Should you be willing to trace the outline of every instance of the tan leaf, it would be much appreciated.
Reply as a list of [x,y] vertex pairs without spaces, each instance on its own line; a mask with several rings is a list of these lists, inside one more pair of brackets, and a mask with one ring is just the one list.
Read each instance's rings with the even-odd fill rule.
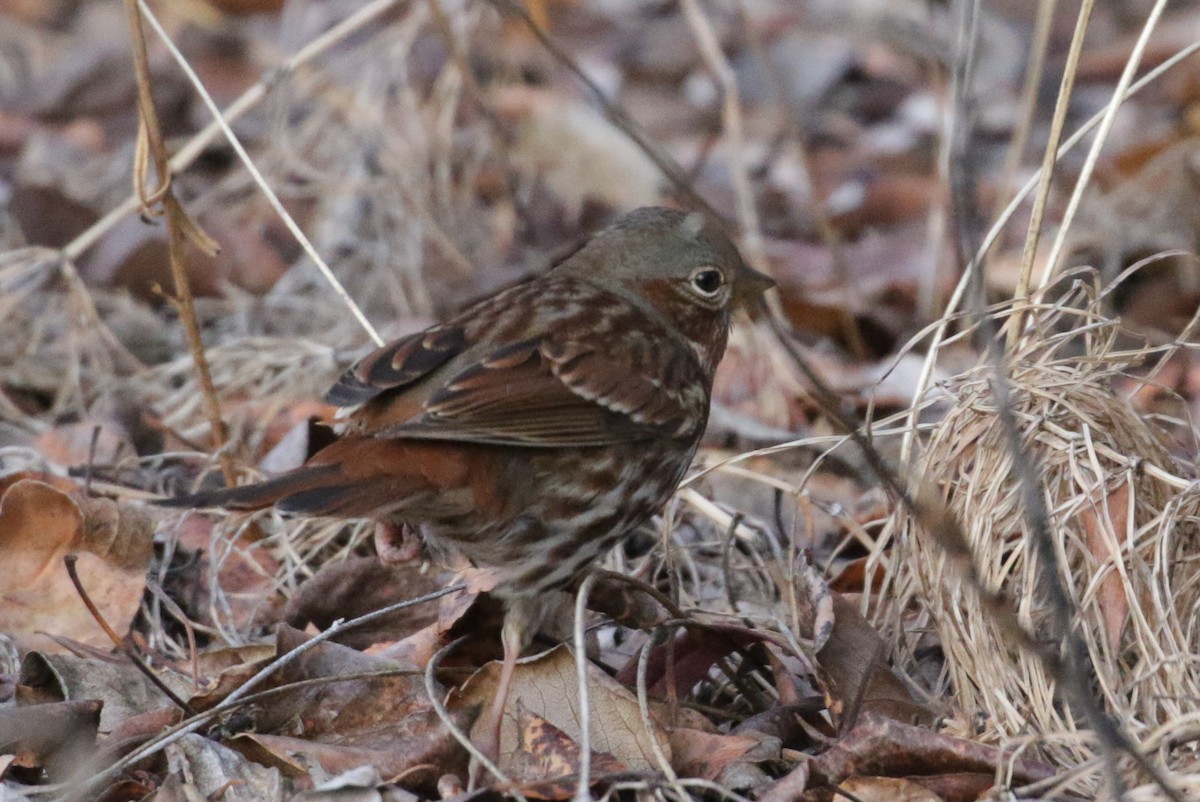
[[[1118,535],[1126,529],[1130,502],[1130,491],[1128,483],[1122,483],[1099,505],[1086,507],[1081,516],[1085,531],[1087,548],[1094,557],[1101,570],[1115,563],[1120,554],[1114,555],[1110,545]],[[1100,582],[1097,597],[1104,622],[1105,633],[1110,649],[1117,650],[1129,615],[1129,603],[1120,571],[1114,570],[1108,571]],[[1100,516],[1105,513],[1108,523],[1102,522]]]
[[[518,709],[520,744],[518,752],[513,756],[514,778],[520,782],[522,792],[528,797],[551,800],[565,800],[573,797],[577,790],[577,780],[580,770],[581,747],[559,728],[520,705]],[[603,752],[592,752],[589,777],[596,779],[612,773],[625,771],[627,767],[611,755]]]
[[[441,772],[466,772],[466,755],[431,706],[420,672],[385,659],[326,641],[290,661],[271,680],[282,685],[311,679],[344,677],[336,681],[293,689],[260,710],[255,722],[258,733],[240,735],[230,743],[254,760],[291,774],[302,773],[315,762],[332,775],[363,765],[373,766],[381,776],[405,775],[408,781],[434,783]],[[278,654],[283,654],[304,642],[304,634],[282,625],[278,632]],[[456,727],[465,728],[469,720],[462,713],[454,717]]]
[[107,500],[81,499],[40,480],[22,479],[9,486],[0,502],[0,551],[7,556],[7,569],[0,573],[0,630],[11,632],[26,649],[63,650],[53,639],[37,634],[42,631],[93,645],[107,645],[109,641],[79,598],[63,563],[64,555],[78,551],[77,571],[86,590],[109,624],[118,632],[126,631],[140,605],[151,548],[152,527],[145,516]]
[[744,757],[761,743],[762,739],[744,735],[723,735],[687,728],[676,728],[669,734],[673,755],[672,766],[681,777],[715,780],[728,765]]
[[[578,743],[581,731],[579,719],[580,704],[574,654],[564,644],[539,656],[519,662],[515,670],[508,706],[502,723],[499,752],[501,769],[514,770],[513,759],[521,747],[517,712],[520,706],[545,719]],[[649,732],[643,722],[635,695],[603,671],[588,663],[586,673],[590,707],[590,747],[592,751],[608,753],[635,771],[652,771],[658,768],[653,745],[655,740],[669,761],[671,754],[670,744],[660,725],[651,718]],[[492,662],[477,671],[459,691],[452,692],[448,704],[451,710],[461,710],[477,706],[480,710],[493,699],[500,673],[500,662]],[[478,739],[480,733],[472,730],[472,739]]]
[[[141,672],[123,655],[98,657],[40,651],[30,651],[21,662],[18,680],[25,698],[48,701],[67,701],[94,700],[100,703],[99,730],[110,734],[127,725],[130,720],[149,712],[173,707],[172,701]],[[159,672],[159,678],[176,692],[186,691],[186,678],[165,669]]]
[[838,793],[833,796],[834,802],[910,802],[942,802],[942,797],[911,781],[900,778],[874,777],[860,777],[847,779],[839,787],[845,794]]
[[229,802],[251,801],[268,802],[284,799],[283,781],[279,771],[251,762],[232,749],[196,734],[188,734],[166,746],[167,758],[172,766],[181,766],[180,772],[189,778],[204,799],[220,798]]
[[830,698],[829,704],[852,723],[863,713],[877,713],[902,721],[930,722],[934,715],[914,698],[905,685],[891,671],[887,663],[885,646],[879,633],[870,625],[853,604],[836,592],[831,597],[835,622],[826,642],[817,655],[821,675]]

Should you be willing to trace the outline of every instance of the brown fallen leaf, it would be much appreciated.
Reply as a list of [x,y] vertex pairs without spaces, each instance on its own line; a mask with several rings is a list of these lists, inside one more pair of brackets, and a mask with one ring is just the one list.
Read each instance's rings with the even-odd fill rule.
[[802,762],[791,771],[776,781],[765,790],[759,798],[759,802],[793,802],[802,798],[808,787],[810,775],[810,769],[807,762]]
[[[771,640],[764,633],[736,624],[707,622],[702,626],[689,627],[675,636],[672,644],[664,643],[653,646],[648,660],[647,675],[647,689],[650,696],[667,696],[671,691],[672,682],[676,693],[685,694],[708,676],[713,666],[724,657],[738,650],[760,645],[771,646]],[[638,657],[634,656],[618,671],[616,678],[620,683],[631,686],[636,682]],[[672,658],[668,667],[668,654]]]
[[[280,693],[270,705],[264,705],[255,722],[257,732],[238,735],[229,742],[250,758],[275,767],[292,776],[307,775],[310,763],[317,762],[325,772],[338,773],[362,765],[372,765],[382,777],[404,776],[404,787],[434,789],[438,776],[446,771],[465,773],[467,757],[435,712],[425,691],[423,675],[414,668],[326,641],[286,664],[273,679],[277,687],[303,680],[329,678],[329,683],[312,685]],[[278,650],[281,655],[306,640],[302,633],[282,625],[278,633]],[[466,714],[456,714],[456,726],[466,728]],[[375,672],[380,676],[336,678]]]
[[127,630],[139,607],[144,589],[145,571],[152,555],[153,524],[144,512],[106,499],[85,498],[36,479],[21,479],[9,486],[0,501],[0,551],[7,555],[7,569],[0,574],[0,630],[12,633],[25,649],[61,650],[60,644],[38,632],[44,631],[92,645],[106,645],[110,642],[81,601],[62,562],[65,554],[78,553],[77,570],[83,586],[110,626],[119,633]]
[[[339,619],[348,619],[372,612],[393,603],[434,591],[440,586],[435,573],[423,571],[421,565],[412,563],[388,565],[371,555],[327,562],[309,579],[303,583],[284,609],[283,616],[289,625],[301,630],[310,623],[323,630]],[[432,623],[438,611],[431,604],[399,611],[368,626],[356,627],[336,637],[334,641],[356,648],[365,648],[376,643],[397,641]]]
[[[578,778],[581,766],[581,748],[577,742],[545,719],[518,705],[518,721],[520,733],[520,745],[512,760],[517,790],[529,797],[546,800],[564,800],[573,798],[578,791]],[[593,781],[626,771],[627,767],[612,755],[602,752],[592,752],[589,776]]]
[[1052,777],[1056,771],[1051,765],[1027,758],[1012,759],[1011,753],[970,740],[938,733],[926,728],[906,724],[875,714],[863,714],[854,728],[831,745],[826,751],[809,761],[812,784],[835,787],[850,777],[873,776],[903,777],[914,780],[914,775],[926,775],[993,772],[999,764],[1011,768],[1013,785],[1022,785]]
[[[709,733],[693,729],[679,727],[670,732],[670,741],[673,755],[672,766],[680,777],[701,779],[715,781],[731,763],[745,758],[753,751],[761,747],[768,738],[745,735],[728,735]],[[764,754],[759,759],[778,757],[778,741],[775,741],[774,755]]]
[[190,679],[193,668],[198,675],[192,686],[188,703],[194,710],[201,711],[207,710],[219,703],[227,696],[278,656],[276,645],[268,643],[255,643],[242,645],[210,649],[199,653],[194,664],[190,660],[176,664],[176,671]]
[[942,797],[915,783],[901,778],[875,777],[860,777],[847,779],[837,789],[846,793],[836,793],[833,798],[835,802],[943,802]]
[[[1130,499],[1130,487],[1128,483],[1121,483],[1095,506],[1089,506],[1084,509],[1081,516],[1085,531],[1087,549],[1101,566],[1114,563],[1121,558],[1119,554],[1114,555],[1110,543],[1115,544],[1126,530],[1129,521]],[[1121,637],[1129,615],[1129,603],[1121,573],[1114,568],[1106,574],[1100,583],[1097,596],[1104,623],[1104,630],[1110,653],[1117,654],[1120,650]],[[1107,525],[1102,519],[1107,519]]]
[[[509,704],[502,722],[498,765],[507,772],[514,772],[513,762],[520,750],[520,735],[517,715],[518,705],[545,719],[578,743],[581,731],[579,717],[580,703],[574,654],[567,646],[561,645],[543,654],[518,663],[513,679]],[[590,709],[590,747],[593,751],[608,753],[634,771],[657,771],[658,765],[653,744],[655,740],[668,760],[672,758],[670,742],[659,724],[651,717],[648,730],[643,722],[635,695],[605,672],[589,663],[586,672]],[[491,662],[472,675],[461,689],[451,692],[447,705],[452,712],[481,708],[493,699],[500,672],[500,662]],[[470,736],[477,741],[480,736],[478,720]]]
[[818,669],[827,694],[830,709],[842,717],[842,727],[853,727],[860,716],[872,713],[907,722],[931,723],[935,715],[915,699],[903,682],[892,673],[886,661],[886,650],[881,636],[866,620],[854,605],[839,594],[832,593],[834,624],[824,645],[817,653]]

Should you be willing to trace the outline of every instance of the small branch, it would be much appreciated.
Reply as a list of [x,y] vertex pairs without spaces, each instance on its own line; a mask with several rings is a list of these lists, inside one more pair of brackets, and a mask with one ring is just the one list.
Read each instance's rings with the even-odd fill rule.
[[[72,802],[94,798],[93,790],[164,747],[197,730],[221,713],[241,706],[251,695],[252,690],[279,670],[318,645],[347,630],[379,620],[404,609],[428,602],[465,589],[465,585],[459,583],[416,598],[396,603],[347,621],[338,620],[327,629],[297,646],[263,668],[217,705],[201,714],[189,718],[168,731],[157,736],[111,765],[80,782],[66,798]],[[55,787],[44,786],[37,789],[45,794],[64,790],[63,786]]]
[[1167,0],[1157,0],[1150,12],[1121,74],[1111,100],[1105,109],[1099,129],[1088,153],[1065,212],[1058,232],[1040,276],[1039,287],[1044,287],[1049,283],[1064,248],[1067,234],[1090,180],[1101,151],[1114,124],[1116,115],[1124,101],[1151,36],[1167,4]]
[[497,781],[508,786],[513,786],[510,792],[522,802],[528,802],[527,798],[516,788],[513,782],[488,756],[484,754],[456,724],[440,699],[435,674],[438,665],[446,655],[469,637],[464,635],[437,651],[428,662],[424,674],[425,689],[436,714],[445,726],[450,734],[464,749],[475,760],[494,776]]
[[[139,8],[187,77],[248,172],[273,209],[336,294],[376,345],[382,346],[384,341],[299,226],[285,208],[222,115],[220,110],[184,56],[177,48],[144,0],[136,0]],[[167,166],[164,154],[163,169]],[[227,476],[227,483],[232,484],[232,480]]]
[[[133,57],[141,123],[134,168],[135,188],[144,210],[153,215],[152,206],[161,206],[168,234],[168,254],[176,295],[176,303],[184,328],[202,392],[206,412],[212,431],[213,442],[226,483],[231,486],[236,483],[236,471],[231,455],[225,451],[227,434],[195,314],[189,279],[183,265],[184,253],[188,238],[201,249],[215,251],[215,245],[188,217],[171,189],[171,170],[153,102],[147,52],[137,0],[124,0],[133,42]],[[159,186],[151,192],[146,189],[145,178],[148,167],[147,148],[153,161]]]
[[68,575],[76,591],[91,615],[117,649],[126,656],[137,670],[141,673],[173,703],[189,716],[196,716],[196,711],[163,682],[161,678],[150,669],[112,628],[91,599],[83,585],[76,568],[77,554],[66,554],[63,559]]
[[[374,0],[314,39],[248,89],[225,109],[220,118],[227,124],[233,122],[258,104],[285,77],[351,35],[395,6],[400,0]],[[140,199],[135,193],[61,249],[68,260],[74,261],[93,246],[115,225],[139,208]],[[171,159],[170,166],[173,171],[180,171],[195,161],[223,130],[219,121],[214,121],[192,137]]]
[[1023,330],[1026,313],[1030,304],[1029,295],[1034,261],[1042,230],[1045,208],[1049,193],[1058,150],[1089,19],[1094,5],[1094,0],[1084,0],[1081,6],[1056,102],[1049,139],[1045,149],[1040,176],[1040,181],[1030,218],[1023,249],[1021,266],[1014,298],[1013,314],[1008,323],[1008,347],[1014,350]]
[[[399,4],[400,0],[373,0],[311,41],[277,67],[269,72],[234,101],[208,125],[184,145],[168,163],[172,171],[182,170],[194,162],[217,137],[229,128],[230,124],[260,103],[270,91],[298,69],[349,37]],[[142,199],[135,193],[63,247],[62,252],[69,262],[76,260],[94,245],[119,222],[139,208]]]
[[738,88],[733,70],[725,56],[712,26],[700,7],[698,0],[683,0],[682,7],[705,63],[720,87],[722,106],[722,126],[727,138],[738,219],[749,264],[762,272],[770,272],[766,261],[753,190],[747,170],[743,132],[743,120]]
[[[670,783],[677,784],[679,779],[662,749],[653,727],[649,709],[647,686],[647,679],[650,654],[655,642],[655,638],[651,637],[645,643],[639,654],[636,677],[636,685],[638,705],[643,727],[646,735],[649,739],[654,756],[660,770]],[[686,798],[686,794],[681,794],[681,798]]]
[[596,580],[596,574],[589,573],[580,585],[575,601],[573,641],[577,671],[577,679],[579,700],[580,754],[578,787],[573,802],[590,802],[591,758],[591,742],[590,727],[591,715],[587,682],[586,625],[585,627],[588,596]]

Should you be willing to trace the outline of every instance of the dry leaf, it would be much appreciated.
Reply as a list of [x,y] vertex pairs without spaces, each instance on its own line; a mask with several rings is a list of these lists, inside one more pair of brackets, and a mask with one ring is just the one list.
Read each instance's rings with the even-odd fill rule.
[[913,775],[928,775],[972,773],[993,773],[998,765],[1011,766],[1013,785],[1023,785],[1055,775],[1054,766],[1028,758],[1015,758],[1003,749],[935,732],[923,727],[908,725],[878,715],[864,714],[856,727],[808,763],[815,783],[835,786],[849,778],[871,775],[913,778]]
[[[326,772],[339,773],[357,766],[370,765],[385,777],[405,774],[405,786],[431,787],[441,773],[466,771],[466,755],[433,710],[420,671],[334,643],[323,642],[290,662],[271,679],[278,685],[310,679],[379,672],[380,676],[357,677],[301,688],[279,696],[270,706],[264,706],[256,720],[257,733],[239,735],[231,742],[245,754],[294,776],[304,776],[314,761]],[[281,655],[304,641],[303,634],[281,625],[278,637],[278,650]],[[464,713],[456,715],[456,726],[464,728],[467,722]]]
[[832,597],[835,624],[825,644],[817,653],[818,665],[829,696],[829,708],[844,717],[843,722],[852,725],[862,713],[877,713],[902,721],[932,722],[933,713],[915,700],[909,690],[891,671],[886,660],[886,648],[880,635],[858,611],[856,607],[836,592]]
[[[1123,482],[1098,505],[1085,507],[1081,516],[1085,531],[1087,548],[1100,566],[1115,565],[1121,555],[1113,553],[1112,546],[1117,545],[1116,541],[1127,528],[1130,508],[1130,486]],[[1111,654],[1119,652],[1121,637],[1129,615],[1129,602],[1121,573],[1113,567],[1101,580],[1097,595],[1104,623],[1104,631]],[[1101,521],[1101,513],[1107,518],[1107,524]]]
[[[711,781],[716,780],[731,763],[746,758],[748,754],[763,744],[765,738],[746,735],[722,735],[686,728],[676,728],[669,734],[673,755],[672,764],[679,776],[687,778],[699,778]],[[778,756],[778,740],[774,745],[774,757]],[[765,755],[760,759],[769,759],[770,755]]]
[[[111,656],[107,659],[37,651],[26,655],[21,665],[19,677],[20,690],[25,698],[60,701],[96,700],[102,704],[99,726],[101,732],[114,732],[131,719],[146,713],[173,706],[172,702],[122,655]],[[170,671],[159,670],[159,678],[178,694],[187,695],[187,678]]]
[[0,576],[0,630],[12,633],[26,649],[62,650],[56,642],[38,633],[43,631],[93,645],[107,645],[109,640],[86,609],[68,575],[62,558],[69,553],[78,553],[77,570],[83,586],[110,626],[119,633],[127,630],[141,603],[146,571],[152,552],[153,525],[144,513],[105,499],[87,499],[66,493],[43,481],[22,479],[11,485],[0,500],[0,551],[7,555],[7,569]]
[[[433,574],[422,571],[419,564],[388,565],[371,555],[327,562],[309,579],[289,601],[283,612],[283,617],[290,626],[303,630],[310,622],[320,629],[325,629],[338,619],[348,619],[372,612],[388,605],[432,592],[440,586]],[[397,641],[432,623],[436,619],[437,611],[433,605],[422,605],[398,611],[367,626],[358,626],[335,638],[336,642],[356,648],[365,648],[377,643]]]
[[189,734],[165,746],[169,764],[178,772],[189,778],[203,799],[220,799],[224,802],[271,802],[284,799],[283,779],[279,771],[251,762],[234,750],[196,734]]
[[793,802],[801,798],[807,789],[810,776],[810,770],[807,760],[798,764],[794,769],[767,788],[759,798],[759,802]]
[[860,777],[846,780],[839,787],[845,794],[834,794],[834,802],[942,802],[942,797],[911,781],[899,778],[873,777]]
[[[519,789],[525,796],[545,800],[569,800],[577,794],[581,755],[580,746],[565,733],[542,717],[528,711],[523,706],[518,706],[518,718],[521,737],[519,749],[512,759],[514,779],[519,781]],[[611,755],[603,752],[592,752],[589,776],[594,781],[612,774],[625,771],[627,767]]]
[[[564,644],[537,657],[520,661],[515,671],[507,710],[502,721],[498,764],[503,769],[512,770],[514,757],[520,751],[520,732],[516,713],[519,705],[545,719],[576,741],[580,741],[579,709],[580,703],[574,654]],[[651,718],[649,732],[644,724],[634,694],[603,671],[588,663],[586,671],[591,716],[590,747],[593,751],[609,753],[634,771],[657,771],[652,738],[670,761],[671,744],[660,726]],[[500,672],[500,662],[492,662],[477,671],[460,690],[452,692],[448,704],[451,710],[482,709],[494,696]],[[472,738],[477,741],[480,734],[473,729]]]

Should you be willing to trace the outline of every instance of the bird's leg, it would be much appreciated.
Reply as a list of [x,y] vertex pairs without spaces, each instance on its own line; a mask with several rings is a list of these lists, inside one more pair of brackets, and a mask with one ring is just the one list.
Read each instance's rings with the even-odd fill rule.
[[[501,633],[501,639],[504,653],[500,676],[492,703],[484,712],[476,730],[479,734],[476,739],[476,744],[484,755],[495,764],[499,758],[501,728],[511,689],[516,663],[531,634],[528,630],[529,619],[522,605],[511,603],[506,611]],[[472,786],[476,785],[481,767],[473,764],[471,772]]]
[[390,565],[412,563],[421,556],[421,540],[412,527],[402,522],[380,521],[376,523],[374,534],[374,544],[381,561]]

